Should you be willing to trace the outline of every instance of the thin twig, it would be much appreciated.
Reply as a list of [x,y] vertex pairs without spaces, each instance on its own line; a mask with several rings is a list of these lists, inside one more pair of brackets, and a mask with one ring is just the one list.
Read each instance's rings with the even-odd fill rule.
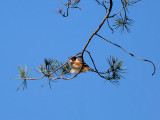
[[112,18],[116,15],[120,13],[124,8],[128,6],[136,3],[142,0],[138,0],[129,4],[127,4],[121,8],[118,12],[113,15],[108,17],[108,18]]
[[71,2],[72,1],[68,0],[68,4],[67,2],[66,4],[61,0],[60,1],[63,5],[67,7],[67,11],[65,15],[65,13],[62,13],[62,9],[61,8],[58,12],[64,17],[68,17],[69,13],[69,9],[72,8],[77,8],[81,10],[82,8],[76,6],[74,7],[75,6],[71,7]]
[[109,3],[109,2],[104,1],[101,3],[97,0],[96,1],[98,4],[99,5],[103,6],[105,9],[107,14],[108,7],[107,9],[106,5],[104,3],[104,2]]
[[106,77],[102,76],[96,67],[96,66],[92,57],[89,51],[85,50],[89,55],[90,58],[93,64],[96,71],[95,71],[100,77],[104,78]]
[[154,69],[153,73],[151,74],[154,75],[156,70],[156,69],[155,65],[152,61],[140,58],[141,57],[138,57],[127,51],[122,47],[121,46],[114,43],[101,36],[98,34],[96,34],[97,36],[110,43],[120,48],[127,53],[131,55],[131,56],[144,61],[149,62],[153,65]]
[[46,75],[42,76],[38,78],[23,78],[21,79],[32,80],[38,80],[44,77],[46,77],[44,76]]

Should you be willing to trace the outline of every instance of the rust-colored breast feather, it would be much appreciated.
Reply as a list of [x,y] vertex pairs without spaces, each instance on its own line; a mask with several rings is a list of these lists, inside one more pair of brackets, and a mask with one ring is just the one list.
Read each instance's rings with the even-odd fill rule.
[[[72,66],[72,68],[76,69],[80,69],[82,65],[80,62],[74,61],[75,62],[71,62]],[[86,65],[84,65],[81,71],[84,72],[88,71],[88,69]]]

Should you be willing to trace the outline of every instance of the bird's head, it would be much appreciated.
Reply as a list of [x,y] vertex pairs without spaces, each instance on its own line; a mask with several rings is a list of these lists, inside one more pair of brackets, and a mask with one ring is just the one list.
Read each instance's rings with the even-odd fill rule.
[[78,57],[73,56],[75,57],[70,58],[70,63],[72,63],[77,60],[75,59]]

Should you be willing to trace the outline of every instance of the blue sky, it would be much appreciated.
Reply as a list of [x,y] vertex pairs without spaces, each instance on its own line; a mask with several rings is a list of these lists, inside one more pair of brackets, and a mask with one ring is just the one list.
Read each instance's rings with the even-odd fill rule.
[[[24,92],[21,88],[18,92],[16,90],[22,81],[9,80],[18,77],[17,65],[22,64],[26,64],[30,67],[37,68],[39,64],[43,62],[44,58],[50,58],[57,59],[61,61],[65,61],[71,56],[81,51],[91,34],[98,26],[105,14],[104,9],[99,6],[97,6],[95,0],[81,1],[80,6],[84,9],[80,10],[72,10],[68,18],[64,18],[56,12],[57,8],[62,6],[59,1],[51,0],[0,0],[0,48],[1,60],[0,93],[1,97],[0,102],[0,111],[1,115],[0,118],[4,120],[45,120],[99,120],[160,120],[160,95],[159,64],[160,59],[159,55],[160,47],[160,35],[159,37],[160,18],[159,11],[160,13],[159,0],[149,1],[144,0],[138,3],[134,7],[130,8],[130,16],[135,21],[130,33],[121,34],[117,30],[113,35],[105,23],[100,32],[100,34],[112,41],[119,44],[132,53],[140,57],[151,60],[155,63],[157,70],[155,76],[152,76],[153,68],[151,64],[139,60],[131,57],[118,48],[96,37],[94,37],[87,49],[90,50],[94,58],[98,68],[103,71],[107,67],[106,58],[111,55],[116,56],[124,60],[124,67],[127,67],[127,74],[124,75],[126,79],[121,79],[119,88],[108,82],[104,85],[104,80],[94,73],[81,74],[76,78],[68,81],[60,80],[52,84],[53,89],[51,91],[47,84],[43,89],[41,86],[45,80],[45,79],[37,81],[28,81],[28,88]],[[92,66],[87,55],[85,60],[92,68]],[[118,3],[113,3],[119,7]]]

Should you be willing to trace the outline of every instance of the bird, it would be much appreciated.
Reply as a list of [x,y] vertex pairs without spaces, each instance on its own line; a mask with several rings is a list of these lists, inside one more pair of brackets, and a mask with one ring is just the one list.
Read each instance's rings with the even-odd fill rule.
[[[70,73],[78,73],[80,71],[81,72],[95,71],[89,67],[83,60],[82,62],[82,56],[75,57],[75,56],[71,58],[70,59],[71,67],[72,67],[70,71]],[[81,66],[83,65],[83,67]],[[81,69],[81,71],[79,70]],[[81,68],[82,67],[82,70]]]

